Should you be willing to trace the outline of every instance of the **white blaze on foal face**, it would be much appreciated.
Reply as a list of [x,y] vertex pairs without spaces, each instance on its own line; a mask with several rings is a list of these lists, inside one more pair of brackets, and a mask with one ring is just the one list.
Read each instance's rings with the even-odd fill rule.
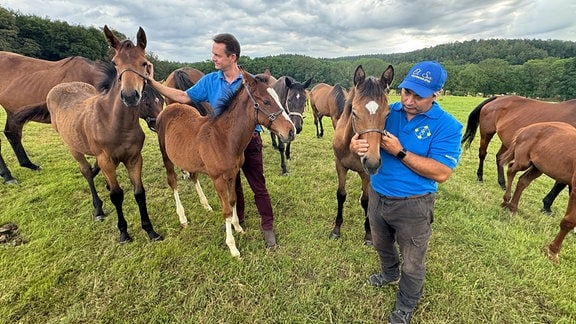
[[369,112],[372,115],[374,115],[377,111],[379,109],[379,105],[374,101],[371,101],[367,103],[365,107]]

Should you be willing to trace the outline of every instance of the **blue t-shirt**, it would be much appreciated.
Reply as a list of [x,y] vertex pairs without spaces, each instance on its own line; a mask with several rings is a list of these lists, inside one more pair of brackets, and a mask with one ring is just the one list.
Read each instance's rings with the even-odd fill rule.
[[[434,101],[431,110],[415,116],[409,122],[401,103],[397,102],[390,105],[391,110],[386,122],[386,130],[398,137],[401,144],[408,151],[415,154],[434,159],[454,170],[459,161],[461,153],[462,124],[451,115],[445,111]],[[382,164],[377,174],[371,176],[371,185],[374,190],[382,195],[394,197],[405,197],[435,192],[437,191],[437,182],[419,175],[410,169],[392,154],[380,149]]]
[[[186,90],[187,95],[189,96],[193,103],[198,104],[202,102],[208,102],[214,110],[214,115],[219,116],[222,112],[222,108],[221,102],[224,98],[228,98],[239,87],[242,82],[242,73],[231,83],[227,82],[222,71],[218,70],[219,71],[212,72],[205,75],[193,86]],[[256,131],[261,132],[261,125],[256,125]]]

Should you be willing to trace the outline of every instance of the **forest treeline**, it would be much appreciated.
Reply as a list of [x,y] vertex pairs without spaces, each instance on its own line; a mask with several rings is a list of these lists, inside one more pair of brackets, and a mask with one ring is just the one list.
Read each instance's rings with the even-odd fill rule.
[[[372,54],[334,58],[315,58],[304,55],[287,54],[252,58],[243,55],[238,62],[251,73],[262,73],[268,68],[275,77],[286,75],[302,82],[312,77],[313,84],[322,82],[350,87],[355,68],[361,64],[369,75],[379,76],[390,63],[394,66],[396,78],[392,84],[393,90],[415,62],[423,60],[437,60],[445,66],[449,76],[444,90],[454,95],[487,96],[497,94],[515,94],[536,98],[559,101],[576,98],[576,42],[555,40],[491,39],[449,43],[406,53],[382,54]],[[71,25],[66,22],[52,20],[32,15],[25,15],[0,7],[0,49],[46,60],[57,60],[71,56],[83,56],[93,60],[109,60],[108,47],[100,28]],[[149,52],[149,58],[155,65],[155,79],[162,80],[172,71],[182,66],[192,66],[206,73],[214,70],[213,64],[208,60],[201,62],[177,62],[158,57],[153,52]],[[124,34],[114,31],[122,38],[126,38]]]

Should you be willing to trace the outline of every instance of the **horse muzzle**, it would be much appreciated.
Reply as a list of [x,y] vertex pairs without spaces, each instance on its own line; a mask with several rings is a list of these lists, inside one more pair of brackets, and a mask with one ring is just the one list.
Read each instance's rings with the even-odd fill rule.
[[373,175],[377,173],[378,173],[379,169],[381,166],[381,159],[380,157],[376,158],[371,158],[366,156],[362,156],[361,159],[361,163],[363,168],[369,175]]

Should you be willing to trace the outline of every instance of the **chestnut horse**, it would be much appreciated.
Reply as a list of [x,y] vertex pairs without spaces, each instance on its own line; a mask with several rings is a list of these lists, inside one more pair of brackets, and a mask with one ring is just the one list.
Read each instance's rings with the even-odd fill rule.
[[322,122],[322,117],[327,116],[331,118],[333,129],[335,129],[337,121],[342,113],[347,94],[347,92],[339,83],[332,86],[325,83],[320,83],[315,85],[310,92],[310,105],[311,105],[314,117],[314,123],[316,127],[316,134],[317,138],[322,138],[324,134],[324,130]]
[[[5,110],[7,114],[4,132],[21,166],[34,170],[39,170],[39,166],[31,162],[22,144],[22,130],[25,123],[30,120],[43,123],[51,123],[49,114],[29,116],[33,119],[16,119],[13,115],[23,109],[32,109],[36,107],[46,112],[46,95],[52,87],[62,82],[79,81],[85,82],[95,86],[104,78],[104,74],[101,70],[98,62],[94,62],[82,57],[70,57],[57,61],[48,61],[24,56],[9,52],[0,51],[0,104]],[[0,175],[6,183],[13,184],[17,182],[9,170],[0,153]]]
[[[371,76],[367,77],[361,65],[356,68],[353,81],[343,112],[337,123],[333,139],[333,148],[338,179],[337,199],[338,205],[337,214],[331,234],[331,238],[339,238],[343,221],[343,209],[346,198],[346,183],[348,170],[352,170],[358,173],[362,181],[362,193],[360,201],[364,211],[365,220],[364,224],[365,230],[364,243],[371,246],[372,242],[370,227],[367,212],[370,183],[370,175],[376,174],[381,166],[380,149],[380,140],[382,135],[386,134],[385,127],[385,122],[390,110],[387,97],[389,88],[394,76],[394,69],[390,64],[379,79]],[[370,150],[361,158],[350,151],[349,146],[354,133],[359,133],[360,138],[368,140]]]
[[201,172],[207,174],[212,180],[219,197],[226,230],[226,242],[233,257],[240,257],[240,253],[236,246],[232,230],[232,225],[237,232],[243,233],[244,229],[240,226],[236,210],[236,202],[235,183],[237,175],[244,161],[244,152],[257,124],[263,125],[276,134],[282,142],[289,142],[295,138],[295,127],[282,107],[274,90],[242,69],[243,82],[236,92],[223,102],[224,111],[218,116],[201,116],[197,110],[188,105],[175,103],[168,106],[158,115],[157,126],[160,149],[166,171],[168,183],[172,189],[176,203],[176,210],[181,223],[188,223],[178,194],[177,179],[174,169],[175,165],[191,174]]
[[[171,72],[166,79],[164,83],[167,86],[185,91],[198,82],[204,75],[204,73],[197,69],[190,67],[182,67]],[[198,178],[198,174],[196,173],[191,174],[182,170],[185,179],[189,179],[193,182],[201,203],[204,208],[208,211],[213,211],[204,193]],[[191,104],[199,111],[202,116],[205,116],[213,111],[208,103]],[[171,104],[176,102],[168,98],[166,98],[167,105]],[[187,222],[180,224],[184,227],[187,227]]]
[[[575,228],[576,222],[576,181],[576,151],[573,146],[576,141],[576,128],[569,124],[562,122],[546,122],[532,124],[518,130],[508,150],[502,154],[500,162],[503,166],[508,164],[506,189],[503,199],[502,207],[507,207],[512,213],[517,211],[519,199],[524,189],[535,179],[544,173],[559,182],[569,184],[570,194],[567,209],[564,217],[560,223],[560,230],[554,239],[547,247],[548,256],[553,263],[559,263],[559,253],[564,239],[568,232]],[[516,173],[523,170],[527,170],[519,178],[511,200],[511,191],[512,183]]]
[[[284,109],[289,116],[296,128],[296,133],[299,134],[302,130],[304,116],[303,115],[306,106],[307,96],[306,88],[309,87],[312,80],[311,78],[303,83],[298,82],[294,78],[286,76],[282,76],[274,83],[273,87],[279,97]],[[271,133],[271,139],[273,147],[277,149],[280,153],[282,174],[287,176],[288,172],[286,164],[286,160],[290,160],[290,155],[291,143],[284,144],[282,141],[277,142],[275,133]]]
[[110,194],[110,198],[116,209],[120,234],[120,244],[131,241],[123,211],[124,193],[118,182],[116,171],[119,164],[123,163],[127,169],[135,197],[140,213],[141,225],[152,242],[164,239],[154,231],[147,211],[145,190],[141,178],[143,160],[141,153],[145,135],[140,126],[138,106],[141,102],[149,63],[146,58],[145,48],[147,43],[146,34],[142,28],[138,29],[136,46],[129,40],[119,41],[106,25],[103,31],[109,44],[114,50],[115,54],[112,60],[116,69],[110,89],[104,93],[99,93],[91,84],[80,82],[63,83],[56,86],[48,93],[46,101],[51,118],[52,125],[80,165],[80,171],[87,181],[91,191],[94,209],[94,216],[98,219],[104,216],[101,200],[98,196],[94,183],[91,167],[85,155],[94,156],[105,178]]
[[[498,182],[504,190],[506,186],[503,167],[500,162],[501,156],[511,144],[514,135],[517,130],[533,123],[555,121],[566,122],[576,127],[576,99],[558,103],[551,103],[517,96],[510,95],[491,97],[478,105],[469,115],[466,129],[462,142],[468,149],[474,138],[479,125],[480,131],[479,164],[477,171],[477,178],[478,182],[483,182],[483,170],[488,146],[495,133],[501,139],[501,145],[496,155],[496,160],[498,176]],[[551,190],[543,200],[543,206],[542,211],[551,214],[551,205],[559,193],[566,187],[566,183],[556,182]]]

